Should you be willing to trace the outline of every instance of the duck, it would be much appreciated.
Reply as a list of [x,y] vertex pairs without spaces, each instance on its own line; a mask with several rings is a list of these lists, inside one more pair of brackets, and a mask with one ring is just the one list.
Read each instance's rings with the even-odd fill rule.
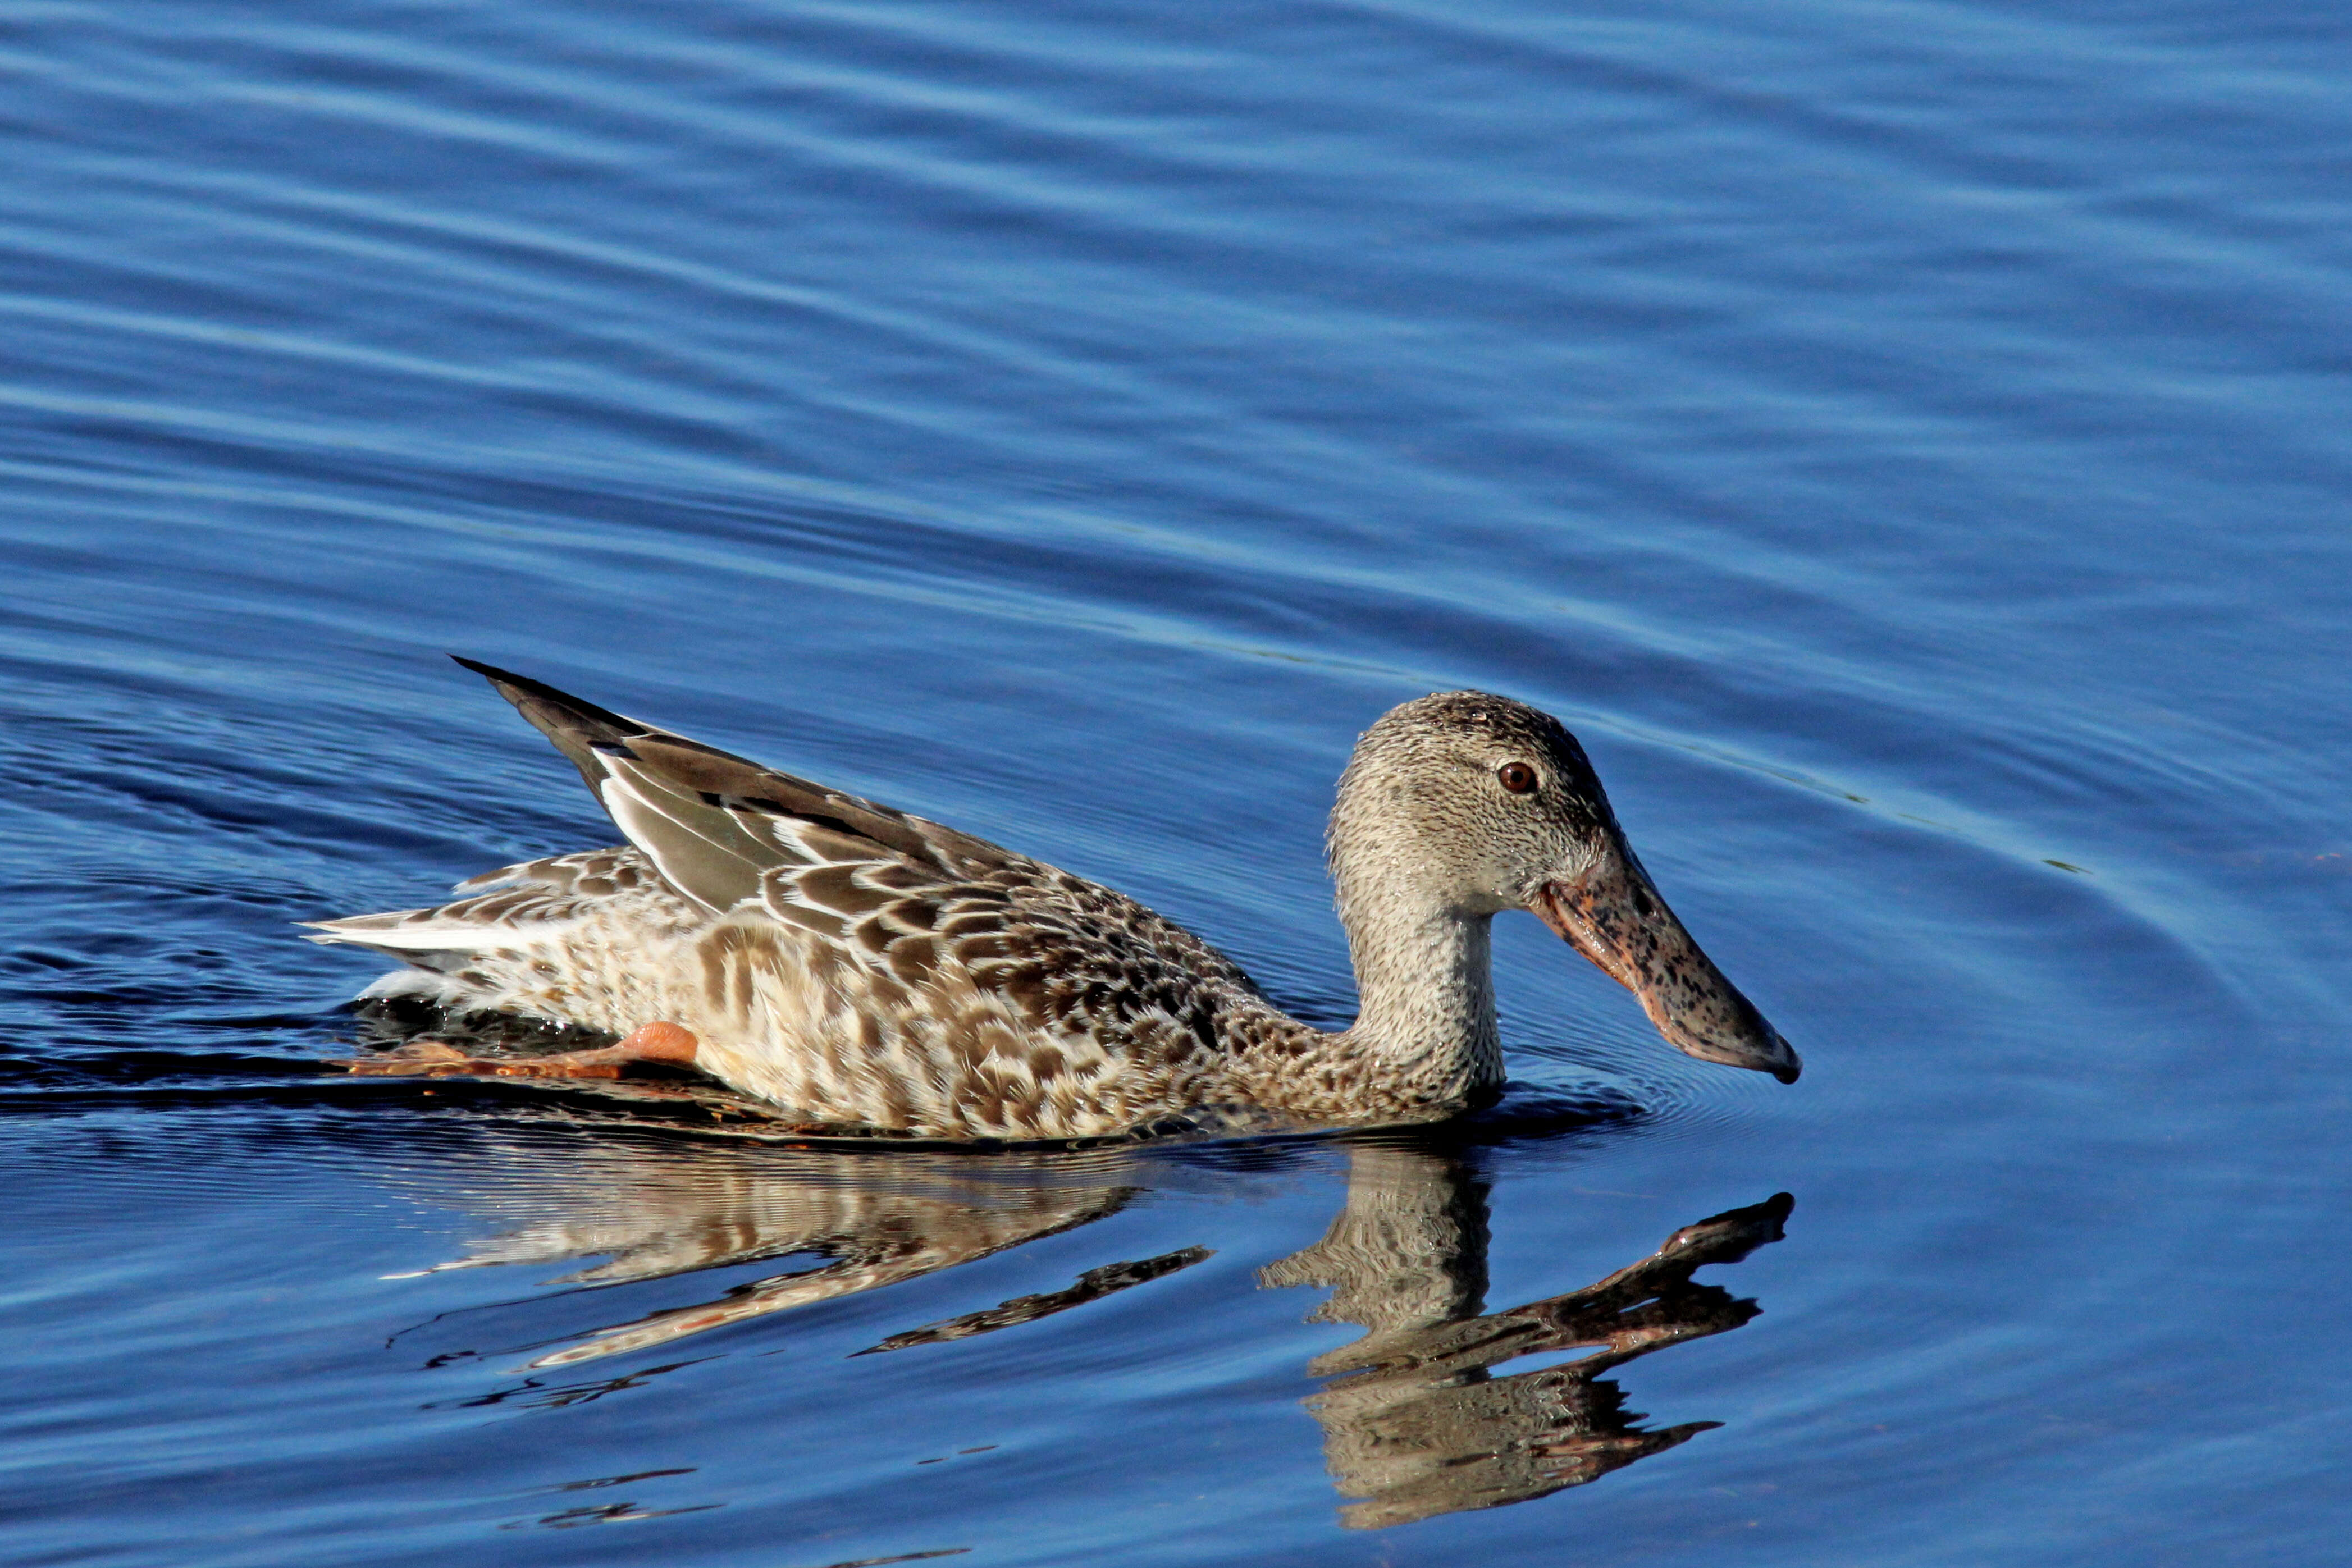
[[509,865],[458,884],[442,904],[308,923],[315,941],[357,946],[402,962],[360,996],[417,998],[452,1016],[503,1014],[613,1037],[614,1044],[530,1056],[484,1057],[428,1039],[349,1066],[355,1071],[609,1079],[654,1062],[694,1070],[802,1126],[943,1142],[1061,1142],[1131,1137],[1181,1126],[1347,1128],[1439,1122],[1492,1102],[1506,1080],[1489,957],[1493,917],[1525,910],[1633,994],[1664,1040],[1694,1058],[1797,1081],[1800,1056],[1700,949],[1633,853],[1582,747],[1557,718],[1523,702],[1475,690],[1431,694],[1390,709],[1360,736],[1339,780],[1325,846],[1360,995],[1355,1022],[1328,1031],[1286,1014],[1234,961],[1193,934],[1115,891],[955,829],[778,770],[590,703],[541,682],[461,656],[573,764],[627,842]]

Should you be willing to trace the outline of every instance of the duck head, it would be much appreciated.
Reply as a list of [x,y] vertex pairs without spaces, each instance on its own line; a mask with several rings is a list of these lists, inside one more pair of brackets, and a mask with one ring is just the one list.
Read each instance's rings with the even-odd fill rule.
[[1398,948],[1430,947],[1447,919],[1478,927],[1476,983],[1485,986],[1483,925],[1496,912],[1526,909],[1635,996],[1665,1040],[1690,1056],[1797,1080],[1800,1057],[1706,956],[1662,897],[1623,836],[1595,772],[1576,739],[1553,716],[1508,697],[1459,691],[1424,697],[1392,709],[1361,737],[1341,781],[1329,837],[1331,863],[1369,1012],[1376,986],[1397,983]]

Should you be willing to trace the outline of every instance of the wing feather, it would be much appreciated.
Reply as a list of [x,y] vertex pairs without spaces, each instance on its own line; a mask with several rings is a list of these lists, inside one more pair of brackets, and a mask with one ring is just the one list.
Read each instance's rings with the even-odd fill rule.
[[1167,1052],[1215,1048],[1217,1015],[1228,1008],[1263,1006],[1263,996],[1237,965],[1193,936],[1118,894],[938,824],[799,779],[596,706],[536,682],[461,658],[484,675],[572,761],[661,882],[698,909],[797,927],[824,939],[833,956],[903,987],[967,984],[1000,997],[1034,1028],[1134,1041],[1150,1033]]
[[612,712],[544,684],[461,657],[457,662],[482,674],[573,763],[620,828],[673,888],[716,915],[760,895],[768,873],[837,862],[898,867],[920,884],[979,874],[1018,859],[991,843],[864,799],[836,791]]

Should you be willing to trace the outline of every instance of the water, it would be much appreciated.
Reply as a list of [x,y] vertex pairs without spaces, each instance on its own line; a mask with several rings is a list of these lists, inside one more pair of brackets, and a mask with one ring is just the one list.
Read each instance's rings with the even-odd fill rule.
[[[8,1559],[30,1563],[2318,1563],[2337,1558],[2352,1388],[2337,1222],[2346,1187],[2347,532],[2351,29],[2335,7],[1959,4],[1290,5],[9,5],[0,187],[1,874],[9,885],[0,1429]],[[1306,1016],[1344,1019],[1352,994],[1317,848],[1331,783],[1357,730],[1396,700],[1474,685],[1547,706],[1581,735],[1640,852],[1698,938],[1806,1056],[1794,1089],[1675,1055],[1623,995],[1521,916],[1496,930],[1513,1097],[1477,1124],[1416,1136],[983,1155],[780,1147],[676,1103],[340,1074],[372,960],[294,941],[291,921],[412,904],[501,861],[612,841],[569,769],[445,651],[517,667],[623,710],[977,831],[1126,890],[1211,936]]]

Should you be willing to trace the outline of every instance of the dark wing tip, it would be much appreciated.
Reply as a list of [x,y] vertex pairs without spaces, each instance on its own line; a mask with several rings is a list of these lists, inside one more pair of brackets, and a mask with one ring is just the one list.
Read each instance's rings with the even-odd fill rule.
[[464,667],[486,677],[520,708],[523,705],[518,694],[537,699],[562,711],[625,733],[640,733],[645,726],[546,684],[454,653],[448,656]]
[[451,653],[447,655],[462,666],[493,680],[511,682],[520,682],[524,678],[493,665],[461,654]]

